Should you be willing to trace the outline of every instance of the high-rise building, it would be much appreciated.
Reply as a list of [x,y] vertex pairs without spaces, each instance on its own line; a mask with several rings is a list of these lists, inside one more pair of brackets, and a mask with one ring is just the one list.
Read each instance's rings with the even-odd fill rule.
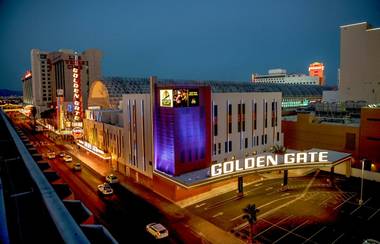
[[304,74],[287,74],[287,71],[284,69],[270,69],[266,75],[252,74],[252,80],[250,80],[254,83],[266,83],[287,84],[309,85],[320,85],[319,81],[317,77],[308,76]]
[[33,104],[33,96],[32,79],[32,74],[30,70],[29,70],[22,76],[23,86],[23,103],[27,105],[29,105]]
[[318,77],[319,85],[323,85],[325,84],[324,73],[324,67],[323,63],[315,62],[311,64],[310,63],[309,70],[309,76],[312,77]]
[[370,104],[380,102],[380,35],[380,28],[373,28],[366,22],[353,24],[340,27],[340,72],[339,95],[339,99],[343,101],[352,100],[356,101],[363,100]]
[[87,104],[87,98],[90,86],[92,81],[101,78],[101,59],[102,55],[100,50],[94,49],[89,49],[81,53],[77,53],[72,50],[63,49],[53,52],[47,52],[36,49],[32,49],[31,54],[31,58],[33,78],[33,103],[37,108],[37,114],[49,108],[52,108],[57,105],[57,97],[60,97],[61,103],[65,102],[69,104],[73,102],[74,87],[73,86],[73,69],[75,61],[75,55],[78,59],[80,82],[80,89],[84,108]]

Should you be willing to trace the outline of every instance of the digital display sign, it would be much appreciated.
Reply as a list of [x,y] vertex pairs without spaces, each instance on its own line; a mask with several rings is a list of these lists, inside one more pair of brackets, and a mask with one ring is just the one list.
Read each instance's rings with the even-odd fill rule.
[[169,89],[164,89],[166,90],[160,90],[160,106],[163,107],[173,107],[173,90]]
[[160,106],[163,107],[188,107],[199,106],[199,93],[198,89],[164,89],[160,90]]

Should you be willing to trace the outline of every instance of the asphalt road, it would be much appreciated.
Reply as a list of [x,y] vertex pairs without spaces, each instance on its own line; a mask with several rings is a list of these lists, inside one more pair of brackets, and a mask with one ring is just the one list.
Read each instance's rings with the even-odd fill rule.
[[[76,199],[81,200],[94,215],[97,222],[104,225],[120,243],[131,243],[132,240],[138,240],[138,243],[185,243],[173,228],[183,228],[175,223],[170,223],[167,218],[151,205],[117,184],[113,186],[115,193],[111,196],[102,196],[97,190],[97,185],[101,184],[105,180],[101,176],[97,174],[82,163],[82,169],[79,173],[72,170],[73,163],[81,161],[72,154],[73,161],[68,163],[57,155],[56,159],[47,159],[46,154],[50,149],[56,152],[65,151],[65,147],[61,145],[57,145],[41,133],[35,133],[31,131],[31,121],[27,119],[21,119],[14,118],[14,122],[28,137],[39,153],[42,154],[44,159],[48,160],[52,169],[57,172],[64,182],[68,184]],[[169,230],[169,237],[157,241],[153,236],[146,232],[145,227],[147,223],[159,222],[164,224]]]
[[281,190],[282,179],[269,180],[244,187],[245,194],[242,198],[237,196],[235,191],[224,194],[190,206],[188,210],[208,220],[218,226],[244,240],[249,237],[249,226],[243,218],[242,209],[249,204],[256,204],[260,211],[257,215],[257,222],[254,228],[254,238],[261,243],[360,243],[369,238],[380,240],[380,233],[378,229],[380,222],[380,183],[364,181],[363,205],[358,205],[360,194],[360,179],[335,176],[335,184],[332,188],[328,181],[329,175],[325,172],[320,172],[305,177],[289,178],[289,190]]

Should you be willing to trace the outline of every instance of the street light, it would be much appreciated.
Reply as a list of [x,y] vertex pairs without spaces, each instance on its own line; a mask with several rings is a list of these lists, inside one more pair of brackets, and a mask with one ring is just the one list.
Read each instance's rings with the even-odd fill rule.
[[364,163],[368,160],[364,158],[364,159],[361,160],[362,166],[361,182],[361,190],[360,194],[359,205],[362,205],[363,203],[362,194],[363,196],[363,186],[364,170]]

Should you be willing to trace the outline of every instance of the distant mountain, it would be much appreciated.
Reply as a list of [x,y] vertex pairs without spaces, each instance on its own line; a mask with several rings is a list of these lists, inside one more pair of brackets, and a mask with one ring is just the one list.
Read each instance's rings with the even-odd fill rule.
[[16,91],[5,89],[0,89],[0,97],[15,96],[22,96],[22,91]]

